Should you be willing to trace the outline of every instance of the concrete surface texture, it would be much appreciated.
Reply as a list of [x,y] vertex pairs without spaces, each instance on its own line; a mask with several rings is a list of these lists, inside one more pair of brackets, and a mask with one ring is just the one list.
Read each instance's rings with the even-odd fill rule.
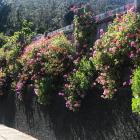
[[30,136],[19,131],[12,128],[7,127],[3,125],[0,125],[0,140],[38,140]]

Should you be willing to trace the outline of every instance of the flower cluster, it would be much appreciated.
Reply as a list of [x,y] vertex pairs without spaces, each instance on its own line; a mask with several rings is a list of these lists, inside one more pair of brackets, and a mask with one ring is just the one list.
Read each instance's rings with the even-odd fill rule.
[[63,76],[65,79],[64,87],[62,92],[59,93],[60,96],[63,96],[66,102],[66,107],[73,111],[75,111],[79,109],[80,108],[82,99],[85,97],[88,91],[91,87],[91,83],[94,79],[95,81],[96,74],[97,76],[96,71],[92,60],[87,59],[89,58],[83,57],[78,64],[76,62],[74,68],[72,72]]

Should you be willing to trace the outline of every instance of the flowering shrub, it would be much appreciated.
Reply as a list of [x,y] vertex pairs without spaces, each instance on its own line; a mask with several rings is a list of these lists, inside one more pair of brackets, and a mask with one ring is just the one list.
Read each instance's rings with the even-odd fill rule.
[[[96,69],[99,71],[99,75],[95,82],[99,83],[101,85],[104,91],[102,97],[106,98],[110,98],[116,93],[119,88],[125,86],[129,86],[131,83],[130,75],[132,74],[132,71],[136,65],[140,62],[137,61],[139,57],[140,52],[139,45],[138,45],[140,40],[139,36],[140,22],[140,16],[134,13],[135,12],[128,11],[128,13],[123,15],[118,15],[117,17],[112,24],[108,27],[108,31],[107,32],[102,34],[101,39],[97,40],[94,47],[93,48],[93,56]],[[129,78],[125,79],[126,75]],[[127,71],[126,73],[126,69],[127,67]]]
[[22,71],[19,75],[19,82],[18,80],[16,91],[19,93],[23,91],[24,91],[27,86],[27,85],[32,84],[38,97],[39,102],[44,104],[47,103],[51,96],[51,94],[57,91],[63,82],[63,74],[70,71],[72,63],[73,57],[72,59],[72,55],[75,51],[75,49],[63,34],[58,34],[50,38],[41,38],[43,39],[37,41],[26,47],[22,56],[21,57],[20,61],[23,67]]
[[85,57],[83,58],[82,58],[78,64],[76,63],[74,68],[72,72],[67,75],[66,73],[64,76],[64,77],[66,80],[63,91],[58,95],[63,96],[66,101],[66,107],[74,111],[80,108],[81,102],[82,99],[86,96],[87,92],[91,87],[91,82],[95,79],[96,73],[95,66],[94,68],[93,60],[90,60]]

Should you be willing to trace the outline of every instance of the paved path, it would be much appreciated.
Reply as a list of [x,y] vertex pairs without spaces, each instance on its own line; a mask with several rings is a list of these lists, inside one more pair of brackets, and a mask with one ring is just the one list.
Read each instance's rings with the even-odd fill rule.
[[3,125],[0,125],[0,140],[38,140],[30,136],[19,131],[12,128],[7,127]]

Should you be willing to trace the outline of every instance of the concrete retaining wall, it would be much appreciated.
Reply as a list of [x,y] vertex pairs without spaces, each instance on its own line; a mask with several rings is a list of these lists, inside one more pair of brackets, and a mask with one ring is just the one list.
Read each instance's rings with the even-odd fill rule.
[[10,94],[10,95],[0,100],[0,123],[9,126],[38,138],[40,140],[139,140],[140,136],[140,116],[136,115],[131,112],[131,94],[129,90],[122,90],[120,95],[112,101],[106,101],[98,99],[94,96],[94,92],[90,92],[83,102],[81,110],[77,113],[73,113],[67,110],[64,105],[63,98],[56,96],[49,107],[41,106],[36,103],[35,99],[29,98],[26,99],[25,103],[19,102],[14,95],[15,94]]

